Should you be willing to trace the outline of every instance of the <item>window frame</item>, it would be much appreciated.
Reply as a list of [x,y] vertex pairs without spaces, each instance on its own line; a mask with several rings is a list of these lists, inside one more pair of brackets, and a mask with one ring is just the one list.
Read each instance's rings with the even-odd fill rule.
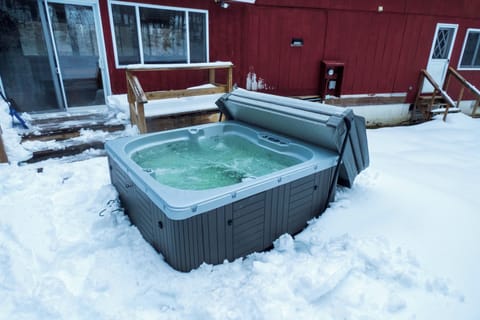
[[[139,48],[140,61],[134,65],[148,66],[152,64],[145,63],[144,58],[141,28],[140,13],[140,8],[145,8],[161,10],[166,10],[181,11],[185,13],[185,20],[187,55],[187,61],[183,64],[191,64],[190,49],[189,13],[201,13],[205,15],[205,49],[206,59],[205,63],[209,63],[209,19],[208,10],[189,8],[169,6],[140,3],[118,0],[109,0],[108,3],[110,26],[115,64],[116,69],[123,69],[127,68],[128,64],[120,64],[119,61],[116,41],[115,28],[113,17],[113,12],[112,5],[117,5],[133,7],[135,12],[136,25],[137,29],[137,37]],[[169,64],[167,63],[154,63],[157,64]]]
[[480,28],[468,28],[466,32],[463,44],[461,53],[460,55],[458,64],[457,69],[460,70],[480,71],[480,65],[471,67],[472,66],[465,67],[461,67],[461,63],[463,59],[464,53],[469,35],[470,35],[470,32],[474,32],[479,33],[479,38],[477,42],[477,55],[480,55],[480,45],[478,45],[478,42],[480,42]]

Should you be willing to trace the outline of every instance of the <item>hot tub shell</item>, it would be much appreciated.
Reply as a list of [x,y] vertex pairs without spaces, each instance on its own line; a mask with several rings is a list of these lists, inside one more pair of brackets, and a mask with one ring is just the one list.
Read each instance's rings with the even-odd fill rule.
[[[351,185],[357,173],[368,165],[368,152],[361,121],[349,112],[333,107],[331,116],[309,110],[313,106],[308,104],[295,107],[284,105],[298,103],[293,99],[285,98],[269,103],[272,96],[236,90],[217,101],[220,108],[232,120],[127,138],[106,142],[106,149],[109,160],[112,184],[117,188],[125,211],[147,241],[164,256],[166,261],[176,270],[189,271],[203,263],[218,264],[270,248],[274,240],[284,233],[296,234],[304,228],[309,220],[321,214],[333,199],[338,176],[347,185]],[[131,159],[131,153],[144,147],[177,139],[191,139],[194,134],[221,134],[236,127],[243,134],[249,132],[251,139],[274,136],[301,150],[308,150],[302,163],[247,182],[208,190],[181,190],[161,185]],[[275,146],[275,139],[270,146],[268,139],[259,138],[258,142],[268,148],[283,150],[284,146]],[[347,161],[341,161],[339,156],[343,144]],[[345,122],[353,123],[348,130]]]

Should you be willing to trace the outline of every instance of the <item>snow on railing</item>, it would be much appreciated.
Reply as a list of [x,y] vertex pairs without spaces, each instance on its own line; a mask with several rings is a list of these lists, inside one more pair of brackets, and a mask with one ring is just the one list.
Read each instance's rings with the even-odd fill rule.
[[203,69],[209,69],[226,68],[233,67],[233,63],[228,61],[215,61],[217,62],[195,63],[187,63],[165,64],[133,64],[127,65],[126,69],[129,70],[153,70],[151,71],[158,70],[171,70],[176,69],[174,70]]

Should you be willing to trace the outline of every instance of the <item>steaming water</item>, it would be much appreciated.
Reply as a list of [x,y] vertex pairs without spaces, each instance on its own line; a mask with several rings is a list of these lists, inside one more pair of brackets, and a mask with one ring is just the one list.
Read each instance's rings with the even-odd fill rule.
[[252,179],[298,164],[302,160],[265,149],[245,139],[235,135],[223,135],[197,140],[189,140],[167,143],[141,150],[132,154],[132,159],[160,183],[179,189],[200,190],[226,186]]

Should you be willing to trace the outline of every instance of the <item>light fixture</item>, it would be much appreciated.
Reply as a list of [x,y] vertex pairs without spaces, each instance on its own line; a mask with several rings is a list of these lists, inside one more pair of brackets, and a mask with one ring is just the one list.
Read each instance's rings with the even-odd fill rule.
[[301,38],[292,38],[291,43],[291,47],[302,47],[304,44],[304,40]]
[[230,5],[227,1],[221,0],[215,0],[215,3],[219,4],[220,7],[224,9],[227,9]]

